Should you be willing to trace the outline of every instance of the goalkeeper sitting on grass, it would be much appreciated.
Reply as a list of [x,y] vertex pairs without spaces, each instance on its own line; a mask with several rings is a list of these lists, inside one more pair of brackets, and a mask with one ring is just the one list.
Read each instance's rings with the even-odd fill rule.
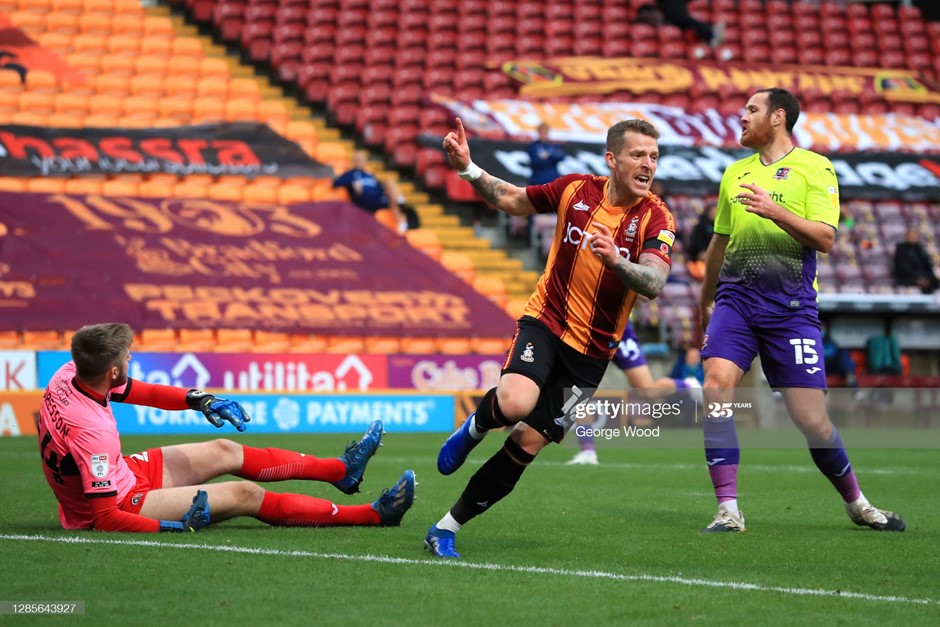
[[[247,447],[226,439],[156,448],[124,457],[110,402],[120,402],[172,410],[200,410],[216,428],[227,422],[243,432],[250,416],[238,403],[195,390],[146,383],[127,377],[133,333],[127,324],[109,323],[84,326],[72,337],[71,360],[57,371],[46,389],[37,426],[44,473],[58,501],[60,522],[65,529],[93,528],[101,531],[166,532],[196,531],[206,525],[239,516],[250,516],[274,526],[329,526],[370,525],[397,526],[414,500],[414,472],[407,469],[397,483],[371,504],[339,506],[328,500],[299,494],[269,492],[254,482],[302,479],[328,482],[347,495],[358,492],[366,465],[379,446],[383,431],[383,423],[377,419],[359,442],[349,446],[339,458],[323,459],[282,449]],[[228,473],[251,481],[207,482]]]

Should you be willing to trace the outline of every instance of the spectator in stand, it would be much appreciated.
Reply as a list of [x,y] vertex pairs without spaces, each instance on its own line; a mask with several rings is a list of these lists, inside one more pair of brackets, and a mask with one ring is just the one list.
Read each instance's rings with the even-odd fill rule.
[[676,26],[685,31],[693,31],[699,40],[713,47],[719,46],[724,40],[724,23],[719,23],[714,25],[697,19],[691,16],[688,6],[692,0],[656,0],[656,5],[662,13],[665,22]]
[[[556,179],[560,176],[557,166],[564,159],[565,155],[561,147],[557,144],[549,141],[550,127],[542,121],[537,128],[538,138],[529,145],[528,152],[530,159],[531,174],[527,185],[539,185],[548,183]],[[531,221],[530,216],[510,216],[509,230],[511,235],[524,236],[527,241],[531,241]]]
[[664,18],[662,12],[653,4],[644,4],[637,8],[635,21],[639,24],[644,24],[657,27],[664,23]]
[[368,164],[368,153],[364,151],[355,151],[353,158],[352,168],[335,179],[331,185],[335,188],[345,188],[349,194],[350,200],[353,204],[373,214],[377,211],[389,207],[389,199],[386,193],[385,186],[372,174],[367,170]]
[[549,141],[549,126],[543,122],[537,128],[538,138],[529,146],[528,151],[532,173],[528,185],[539,185],[549,183],[560,176],[557,166],[564,159],[565,155],[561,147],[557,144]]
[[914,227],[910,227],[906,232],[905,241],[897,244],[894,257],[894,277],[898,286],[916,286],[925,294],[932,294],[940,285],[931,258],[920,242],[920,231]]
[[717,201],[712,200],[707,204],[688,241],[687,259],[687,266],[690,276],[699,283],[704,279],[705,255],[709,244],[714,234],[714,226],[717,209]]

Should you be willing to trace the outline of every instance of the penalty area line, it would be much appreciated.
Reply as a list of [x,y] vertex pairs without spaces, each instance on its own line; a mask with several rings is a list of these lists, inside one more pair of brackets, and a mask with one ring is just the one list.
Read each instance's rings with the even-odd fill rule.
[[717,581],[676,576],[662,576],[643,574],[630,575],[596,570],[578,570],[532,566],[523,566],[436,559],[417,559],[365,554],[359,555],[291,550],[265,549],[246,547],[175,543],[144,540],[100,539],[86,537],[54,536],[16,534],[0,534],[0,540],[10,541],[55,542],[67,544],[89,544],[146,547],[154,547],[280,557],[310,558],[314,559],[449,568],[530,574],[624,582],[665,583],[739,591],[768,592],[799,596],[822,597],[902,604],[925,605],[938,605],[940,601],[888,595],[876,595],[851,591],[773,586],[741,582]]

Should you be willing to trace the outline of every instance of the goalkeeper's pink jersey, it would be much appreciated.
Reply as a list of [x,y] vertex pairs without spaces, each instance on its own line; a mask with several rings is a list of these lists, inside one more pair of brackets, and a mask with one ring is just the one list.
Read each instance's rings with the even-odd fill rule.
[[128,384],[112,389],[108,397],[101,399],[94,398],[92,393],[79,387],[75,380],[76,368],[71,360],[58,370],[47,387],[42,401],[38,429],[39,444],[45,476],[59,503],[58,511],[62,526],[67,529],[90,528],[93,522],[90,498],[116,496],[119,504],[136,483],[136,477],[129,468],[121,453],[121,444],[110,402],[123,397],[127,390]]

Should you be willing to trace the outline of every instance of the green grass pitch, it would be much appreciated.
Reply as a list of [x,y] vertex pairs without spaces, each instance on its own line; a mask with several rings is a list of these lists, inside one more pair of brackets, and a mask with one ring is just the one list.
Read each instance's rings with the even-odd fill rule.
[[[48,624],[89,619],[106,624],[139,625],[197,624],[206,625],[430,625],[771,624],[940,625],[940,458],[936,449],[851,449],[852,437],[844,433],[863,490],[875,505],[900,512],[909,524],[906,533],[878,533],[851,525],[834,490],[816,470],[805,450],[744,448],[740,476],[740,502],[749,526],[744,534],[711,536],[698,533],[716,510],[702,452],[696,449],[601,449],[601,467],[565,467],[574,449],[550,445],[526,473],[514,493],[461,531],[457,546],[465,558],[454,563],[435,560],[422,550],[424,532],[451,506],[473,471],[503,442],[503,434],[492,434],[457,474],[444,478],[435,471],[436,454],[445,434],[398,434],[391,429],[370,465],[360,494],[346,497],[327,484],[300,482],[268,483],[271,489],[320,495],[341,504],[372,501],[408,467],[418,474],[418,500],[399,528],[272,528],[250,519],[233,520],[192,535],[150,535],[63,531],[58,525],[54,499],[43,478],[34,438],[0,439],[0,601],[85,601],[84,617],[27,619],[0,615],[0,622]],[[340,453],[347,436],[250,436],[231,433],[229,437],[254,446],[279,446],[326,457]],[[192,439],[161,437],[125,437],[125,453]]]

